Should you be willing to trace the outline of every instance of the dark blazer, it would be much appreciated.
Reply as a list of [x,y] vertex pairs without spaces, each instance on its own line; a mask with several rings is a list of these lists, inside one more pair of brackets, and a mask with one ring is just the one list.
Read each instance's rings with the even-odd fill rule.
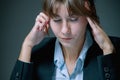
[[[55,42],[56,38],[45,38],[41,43],[33,48],[31,59],[31,63],[27,63],[17,60],[17,61],[13,70],[10,80],[52,80],[52,77],[54,73],[55,66],[53,61],[54,59],[54,52]],[[88,49],[87,54],[84,65],[83,70],[83,80],[120,80],[120,47],[120,38],[110,37],[111,40],[115,47],[115,52],[112,54],[108,54],[110,55],[103,56],[103,52],[102,51],[97,44],[96,44],[94,40],[92,46]]]

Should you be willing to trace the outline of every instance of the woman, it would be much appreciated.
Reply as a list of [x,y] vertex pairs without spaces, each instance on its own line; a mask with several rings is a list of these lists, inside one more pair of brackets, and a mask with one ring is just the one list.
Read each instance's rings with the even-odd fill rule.
[[[19,58],[18,59],[16,63],[15,67],[11,76],[11,80],[15,80],[13,79],[20,80],[118,80],[119,69],[120,65],[118,62],[120,50],[118,49],[120,46],[120,39],[118,38],[109,38],[105,32],[102,29],[99,24],[99,21],[97,16],[96,13],[94,2],[93,0],[45,0],[44,3],[43,12],[40,12],[36,19],[35,24],[30,32],[25,39],[23,43]],[[51,28],[56,38],[44,38],[48,33],[48,28]]]

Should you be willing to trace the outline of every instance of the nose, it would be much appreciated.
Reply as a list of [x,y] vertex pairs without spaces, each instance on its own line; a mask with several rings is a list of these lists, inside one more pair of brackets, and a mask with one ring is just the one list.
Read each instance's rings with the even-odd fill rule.
[[61,33],[65,34],[69,34],[70,32],[70,26],[68,22],[67,21],[63,21],[62,26],[62,28]]

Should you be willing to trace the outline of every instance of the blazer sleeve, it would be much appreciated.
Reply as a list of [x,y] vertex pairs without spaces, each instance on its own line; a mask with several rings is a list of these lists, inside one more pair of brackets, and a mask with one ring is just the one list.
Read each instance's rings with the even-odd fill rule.
[[32,75],[33,67],[33,63],[26,63],[19,60],[17,60],[12,72],[10,79],[11,80],[32,80]]
[[120,80],[119,76],[120,74],[120,61],[119,63],[120,59],[120,55],[116,54],[108,54],[110,55],[102,56],[102,55],[97,58],[98,60],[98,66],[100,74],[100,78],[102,78],[99,80]]

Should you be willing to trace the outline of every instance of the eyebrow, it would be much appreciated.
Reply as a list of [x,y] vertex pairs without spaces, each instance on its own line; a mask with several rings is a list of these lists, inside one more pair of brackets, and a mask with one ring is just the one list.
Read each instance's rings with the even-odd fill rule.
[[[66,17],[73,17],[78,15],[72,14],[70,14]],[[58,14],[54,14],[53,18],[54,17],[62,17]]]

